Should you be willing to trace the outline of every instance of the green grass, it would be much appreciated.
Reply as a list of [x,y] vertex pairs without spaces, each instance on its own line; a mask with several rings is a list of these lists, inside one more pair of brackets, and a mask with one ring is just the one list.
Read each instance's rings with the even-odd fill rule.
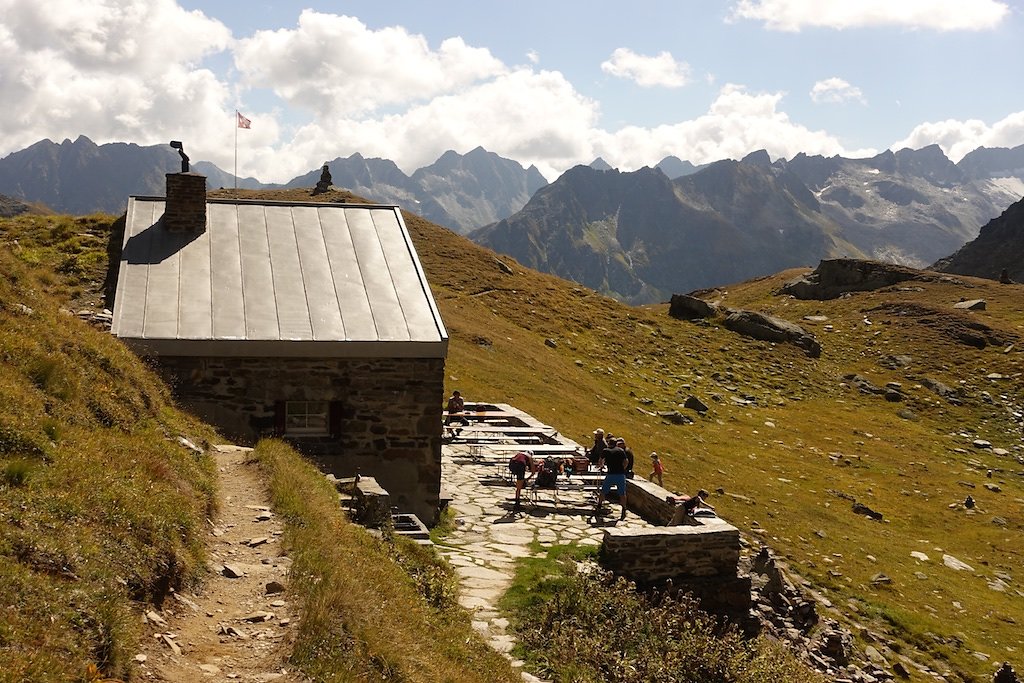
[[457,606],[456,579],[450,568],[432,550],[390,533],[378,540],[361,527],[348,522],[337,501],[337,493],[315,469],[281,441],[260,441],[254,453],[267,475],[275,510],[286,518],[286,542],[294,561],[290,576],[293,591],[302,596],[302,616],[291,662],[315,681],[393,680],[404,681],[514,681],[519,679],[505,658],[487,646],[472,629],[468,614]]

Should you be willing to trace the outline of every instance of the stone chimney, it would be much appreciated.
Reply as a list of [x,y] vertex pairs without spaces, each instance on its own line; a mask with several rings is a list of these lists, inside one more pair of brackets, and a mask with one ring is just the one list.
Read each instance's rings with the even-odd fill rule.
[[166,174],[166,201],[163,221],[167,230],[173,232],[183,232],[200,233],[205,231],[206,223],[206,177],[201,174],[189,171],[189,159],[183,150],[181,142],[171,141],[171,146],[177,150],[182,159],[182,172]]

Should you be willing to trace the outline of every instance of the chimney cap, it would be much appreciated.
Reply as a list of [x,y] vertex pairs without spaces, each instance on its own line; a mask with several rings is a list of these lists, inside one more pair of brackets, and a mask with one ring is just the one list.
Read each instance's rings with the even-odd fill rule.
[[181,172],[185,173],[189,172],[189,158],[185,153],[183,149],[183,144],[181,141],[173,140],[169,142],[172,148],[177,149],[182,161],[181,162]]

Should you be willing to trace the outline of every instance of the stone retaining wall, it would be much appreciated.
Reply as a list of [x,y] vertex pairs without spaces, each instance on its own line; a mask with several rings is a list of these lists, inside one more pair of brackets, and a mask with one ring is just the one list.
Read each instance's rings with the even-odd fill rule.
[[606,528],[601,553],[601,565],[636,582],[641,587],[664,587],[669,582],[676,588],[692,593],[699,598],[705,610],[740,620],[745,619],[750,607],[751,578],[738,576],[740,541],[738,529],[718,518],[707,518],[694,525],[635,529]]
[[[280,435],[311,458],[326,472],[343,478],[359,473],[375,477],[391,494],[393,504],[432,525],[438,513],[441,463],[441,424],[444,360],[407,358],[345,359],[194,357],[158,357],[159,371],[171,385],[182,405],[241,443],[251,443],[261,436]],[[331,423],[329,433],[318,436],[293,437],[282,432],[281,408],[286,401],[328,401],[331,405]]]

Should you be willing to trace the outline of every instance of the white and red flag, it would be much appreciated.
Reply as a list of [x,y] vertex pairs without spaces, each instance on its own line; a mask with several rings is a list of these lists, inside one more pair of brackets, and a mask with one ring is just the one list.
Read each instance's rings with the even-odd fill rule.
[[236,109],[237,121],[237,128],[250,129],[251,127],[251,121],[239,112]]

